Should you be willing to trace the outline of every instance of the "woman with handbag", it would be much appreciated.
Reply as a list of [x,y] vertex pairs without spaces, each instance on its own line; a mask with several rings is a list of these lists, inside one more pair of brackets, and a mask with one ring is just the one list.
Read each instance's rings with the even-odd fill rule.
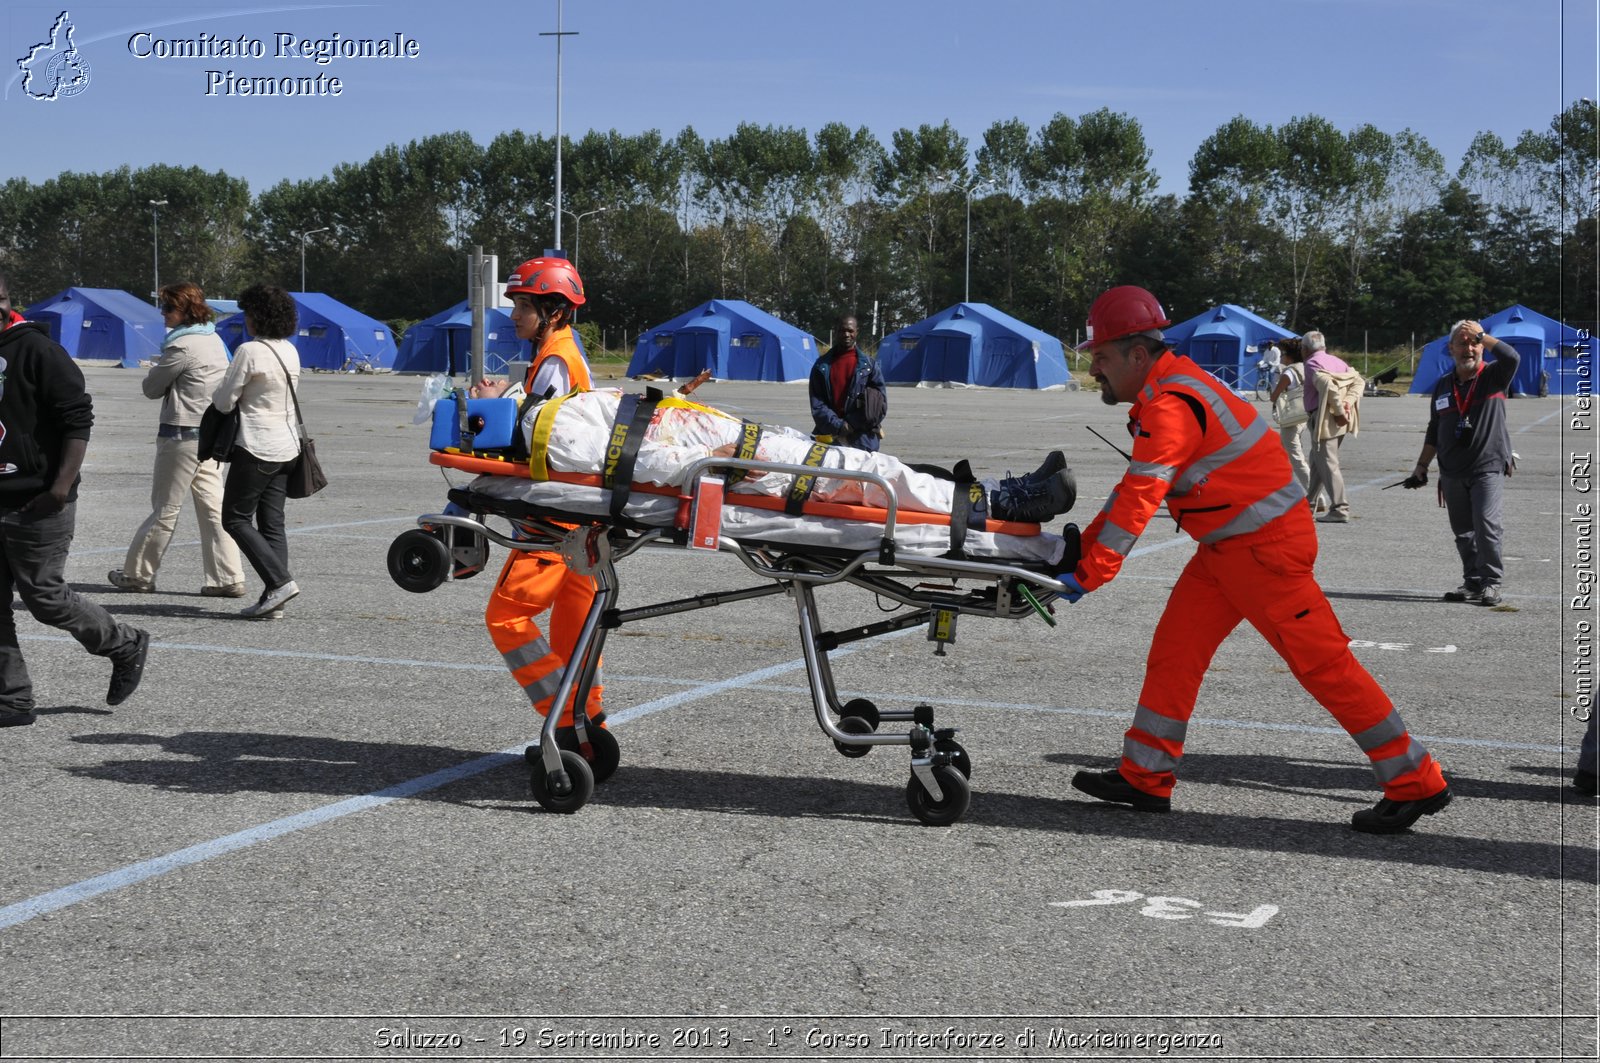
[[167,330],[160,357],[141,384],[147,398],[162,400],[152,485],[152,511],[134,534],[123,565],[108,572],[108,581],[121,591],[153,592],[158,569],[171,542],[186,496],[191,496],[199,529],[203,572],[202,596],[240,598],[246,593],[239,549],[221,525],[222,470],[208,462],[199,449],[199,425],[216,387],[228,367],[228,352],[211,321],[212,312],[199,285],[184,282],[161,287],[159,305]]
[[[1309,416],[1304,410],[1303,399],[1305,383],[1305,370],[1300,338],[1294,337],[1278,341],[1283,369],[1270,395],[1274,421],[1277,425],[1282,444],[1289,458],[1295,476],[1303,490],[1309,487],[1309,463],[1302,436],[1308,426]],[[1308,498],[1315,511],[1319,503],[1317,498]]]
[[295,305],[289,294],[279,287],[259,284],[244,291],[238,300],[251,340],[240,345],[211,402],[221,414],[238,413],[238,427],[222,501],[223,525],[266,586],[259,600],[240,612],[248,619],[275,619],[282,616],[282,606],[300,593],[290,571],[284,517],[289,477],[301,455],[301,433],[295,388],[300,371],[298,352],[289,339],[298,324]]

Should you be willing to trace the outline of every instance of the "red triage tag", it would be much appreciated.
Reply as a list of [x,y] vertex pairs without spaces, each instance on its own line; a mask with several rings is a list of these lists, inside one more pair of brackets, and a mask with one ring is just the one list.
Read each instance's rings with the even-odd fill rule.
[[715,551],[719,549],[724,489],[724,482],[720,476],[707,474],[699,478],[694,491],[690,523],[689,548]]

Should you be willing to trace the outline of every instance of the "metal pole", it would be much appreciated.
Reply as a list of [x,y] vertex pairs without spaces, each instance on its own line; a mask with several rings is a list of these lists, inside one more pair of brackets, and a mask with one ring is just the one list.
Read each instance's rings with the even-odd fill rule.
[[309,236],[324,231],[328,231],[330,227],[321,227],[313,230],[305,231],[299,233],[301,249],[301,282],[300,291],[303,295],[306,291],[306,241]]
[[556,149],[555,172],[555,249],[561,250],[562,232],[562,145],[563,37],[578,33],[563,31],[563,9],[562,0],[557,0],[557,29],[554,33],[544,32],[540,36],[555,36],[557,44],[556,77],[556,125],[555,129]]
[[468,379],[471,385],[482,384],[485,373],[484,341],[485,337],[485,287],[483,279],[484,257],[481,245],[475,245],[469,259],[469,304],[471,324]]
[[159,267],[159,228],[158,213],[159,207],[167,205],[169,201],[163,200],[148,200],[152,208],[153,238],[153,285],[152,298],[158,305],[160,300]]

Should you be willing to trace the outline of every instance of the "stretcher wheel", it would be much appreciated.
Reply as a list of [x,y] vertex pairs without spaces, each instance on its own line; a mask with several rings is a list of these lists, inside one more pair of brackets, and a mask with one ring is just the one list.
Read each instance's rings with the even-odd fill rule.
[[[616,738],[609,730],[595,725],[586,727],[590,740],[591,756],[584,758],[591,768],[594,783],[598,785],[608,780],[620,764],[620,748]],[[582,755],[575,729],[571,727],[559,727],[556,732],[557,748]]]
[[420,529],[413,529],[402,533],[392,542],[387,555],[388,571],[394,582],[404,590],[415,593],[426,593],[437,589],[448,579],[452,563],[448,548],[434,535]]
[[936,826],[950,825],[960,819],[970,805],[970,787],[965,776],[949,765],[936,765],[931,768],[937,783],[944,795],[942,800],[936,802],[929,794],[918,777],[914,773],[908,784],[906,792],[908,805],[913,815],[925,824]]
[[960,743],[953,739],[937,739],[934,744],[935,750],[940,753],[948,754],[950,758],[949,764],[960,772],[964,778],[970,779],[972,772],[972,764],[970,756],[965,748]]
[[561,757],[563,770],[567,773],[572,785],[570,792],[563,794],[551,793],[549,786],[549,778],[541,756],[529,757],[530,786],[534,799],[548,811],[569,814],[581,809],[592,795],[594,787],[594,776],[585,760],[576,751],[562,750]]
[[[837,727],[845,733],[855,735],[865,735],[873,733],[875,729],[872,723],[858,716],[844,716],[838,722]],[[838,751],[843,755],[850,758],[858,758],[866,756],[872,749],[872,745],[862,744],[849,744],[836,739],[834,743]]]
[[857,698],[851,700],[844,705],[840,713],[842,717],[857,717],[867,722],[872,731],[876,731],[882,722],[878,707],[872,701],[862,698]]

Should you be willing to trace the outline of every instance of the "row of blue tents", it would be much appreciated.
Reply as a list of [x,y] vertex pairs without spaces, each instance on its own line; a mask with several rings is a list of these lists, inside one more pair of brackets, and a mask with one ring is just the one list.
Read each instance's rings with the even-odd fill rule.
[[[899,385],[1004,387],[1043,390],[1072,386],[1061,341],[988,305],[964,301],[884,337],[877,353],[886,382]],[[708,368],[719,380],[805,381],[820,349],[813,336],[743,300],[711,300],[639,336],[627,375],[687,379]],[[472,315],[465,301],[412,326],[398,345],[386,325],[321,293],[293,293],[300,321],[294,339],[304,366],[324,370],[377,369],[421,373],[465,373],[468,367]],[[78,359],[115,361],[126,367],[157,357],[165,328],[158,310],[124,291],[75,287],[26,308],[24,316],[47,325],[53,338]],[[1488,331],[1518,349],[1521,359],[1513,394],[1574,394],[1593,369],[1586,335],[1519,303],[1480,320]],[[1255,389],[1263,349],[1295,334],[1241,306],[1222,304],[1165,330],[1174,347],[1241,392]],[[504,308],[485,309],[485,372],[499,374],[528,353]],[[1451,365],[1445,336],[1424,345],[1410,391],[1427,394]],[[235,312],[218,321],[218,331],[231,350],[246,338],[242,314]]]
[[[52,338],[78,360],[113,361],[127,368],[158,357],[166,329],[160,312],[148,303],[122,290],[73,287],[26,308],[23,317],[46,325]],[[293,338],[303,365],[317,370],[392,369],[397,348],[388,326],[321,293],[293,293],[298,315],[297,335]],[[217,331],[231,351],[247,338],[242,314],[235,311],[217,321]]]

